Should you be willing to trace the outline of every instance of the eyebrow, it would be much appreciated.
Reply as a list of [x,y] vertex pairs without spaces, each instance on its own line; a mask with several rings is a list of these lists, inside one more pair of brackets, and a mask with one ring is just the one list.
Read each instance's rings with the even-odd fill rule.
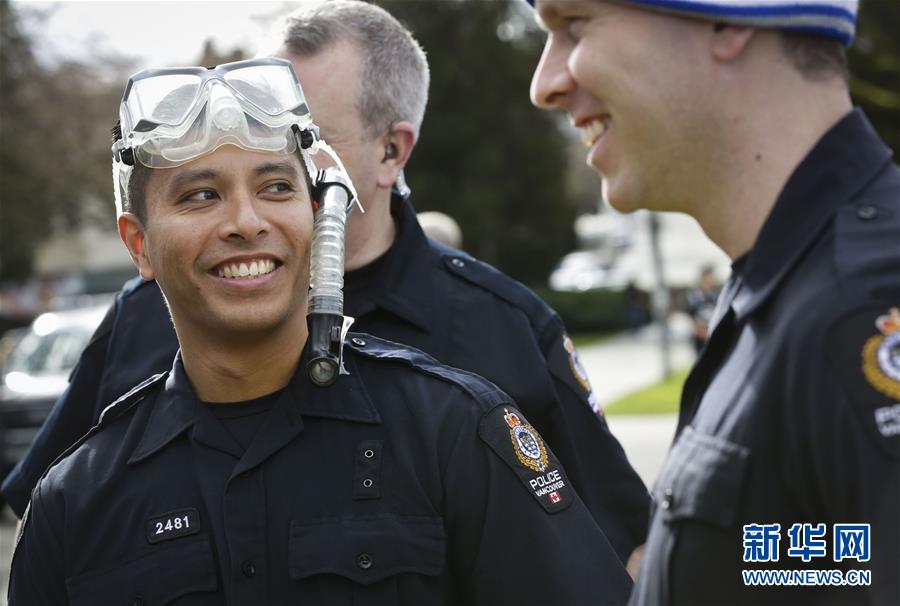
[[299,177],[296,165],[289,161],[281,161],[279,162],[270,162],[259,165],[253,169],[257,176],[261,176],[272,173],[288,173],[295,178]]
[[198,169],[182,172],[174,176],[171,181],[168,188],[169,192],[174,192],[196,181],[208,180],[216,178],[221,173],[210,169]]

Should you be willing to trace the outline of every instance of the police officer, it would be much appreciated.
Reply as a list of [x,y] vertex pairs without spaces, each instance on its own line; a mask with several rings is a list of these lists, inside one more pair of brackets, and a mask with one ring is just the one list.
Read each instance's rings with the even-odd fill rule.
[[46,472],[35,489],[14,556],[10,581],[10,605],[84,603],[96,604],[477,603],[622,603],[632,585],[625,569],[569,483],[560,463],[509,397],[481,377],[440,365],[422,352],[353,332],[340,377],[328,387],[314,384],[306,370],[314,351],[314,297],[306,294],[324,275],[310,275],[331,251],[317,244],[335,234],[323,228],[331,198],[316,156],[324,149],[289,61],[258,59],[209,68],[151,69],[131,77],[123,97],[113,171],[123,203],[118,230],[142,276],[157,280],[168,302],[180,347],[172,370],[147,380],[106,409],[99,423]]
[[853,39],[857,1],[842,0],[748,2],[653,0],[619,2],[537,0],[537,14],[549,37],[532,83],[532,100],[541,107],[564,110],[583,135],[589,163],[604,176],[605,196],[619,210],[645,209],[688,212],[733,260],[733,272],[720,297],[709,341],[684,387],[677,437],[654,489],[655,511],[632,602],[636,604],[853,603],[900,604],[900,421],[900,172],[862,112],[850,105],[844,48]]
[[[301,8],[288,18],[283,39],[277,39],[275,53],[290,60],[305,86],[307,98],[326,139],[332,142],[347,166],[367,213],[349,216],[347,242],[346,309],[358,329],[421,349],[449,365],[476,372],[499,385],[512,396],[558,455],[572,482],[624,562],[645,539],[650,497],[603,418],[586,374],[558,316],[523,285],[463,253],[425,238],[407,194],[393,187],[410,155],[424,114],[429,76],[423,52],[407,30],[381,8],[362,2],[331,2]],[[123,289],[76,368],[67,393],[58,402],[28,455],[6,480],[3,491],[15,511],[21,516],[37,478],[55,457],[90,428],[103,408],[142,379],[170,368],[177,344],[165,306],[154,281],[133,280]]]

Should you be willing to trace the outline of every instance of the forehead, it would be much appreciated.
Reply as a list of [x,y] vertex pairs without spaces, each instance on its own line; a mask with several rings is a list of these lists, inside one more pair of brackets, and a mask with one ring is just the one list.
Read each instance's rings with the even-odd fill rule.
[[597,5],[605,3],[605,0],[535,0],[535,4],[536,18],[539,24],[546,29],[551,27],[572,13],[581,12],[597,7]]
[[303,179],[303,167],[296,153],[284,154],[250,151],[229,144],[221,147],[210,153],[177,167],[151,170],[150,181],[155,187],[156,191],[164,195],[172,193],[170,189],[205,180],[217,180],[223,183],[271,175],[276,175],[288,178]]
[[299,79],[309,106],[314,122],[321,127],[323,136],[327,140],[336,136],[344,135],[347,130],[358,131],[362,123],[358,100],[360,92],[360,83],[363,76],[361,55],[357,46],[348,41],[338,40],[312,55],[300,56],[289,52],[284,48],[276,55],[290,60]]

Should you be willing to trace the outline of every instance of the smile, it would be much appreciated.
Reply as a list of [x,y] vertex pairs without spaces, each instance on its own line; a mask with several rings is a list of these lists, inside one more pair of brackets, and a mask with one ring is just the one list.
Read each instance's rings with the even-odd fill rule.
[[583,143],[586,147],[590,147],[604,134],[608,127],[608,119],[594,119],[585,125],[580,127],[579,130],[580,136]]
[[276,262],[271,259],[259,259],[247,262],[233,263],[221,265],[217,268],[218,276],[222,278],[237,279],[249,279],[268,274],[275,270],[277,266]]

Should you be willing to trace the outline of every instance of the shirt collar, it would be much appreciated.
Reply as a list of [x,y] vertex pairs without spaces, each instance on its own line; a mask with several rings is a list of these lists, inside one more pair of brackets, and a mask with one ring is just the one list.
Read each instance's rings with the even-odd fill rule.
[[[415,211],[409,200],[395,194],[391,201],[392,213],[397,223],[398,231],[394,242],[387,253],[378,275],[372,277],[372,288],[368,289],[366,300],[347,300],[345,304],[349,316],[362,317],[376,306],[401,318],[425,332],[430,332],[435,323],[433,314],[435,297],[434,270],[432,264],[431,246],[417,219]],[[347,272],[346,281],[353,282],[353,272]]]
[[746,318],[767,299],[811,245],[820,231],[831,221],[835,211],[858,193],[891,160],[891,151],[881,141],[861,110],[855,109],[844,117],[824,135],[792,174],[766,220],[754,245],[747,255],[743,273],[743,283],[733,302],[737,321]]
[[[309,416],[372,424],[381,424],[381,418],[364,385],[361,376],[352,357],[345,357],[345,365],[350,373],[342,375],[332,386],[322,388],[314,386],[306,375],[305,351],[293,377],[276,404],[273,413],[279,415],[278,428],[293,435],[300,432],[303,426],[302,417]],[[196,426],[201,432],[200,422],[201,405],[186,374],[179,349],[170,374],[161,392],[155,400],[141,439],[128,461],[129,465],[145,459],[162,449],[187,429]],[[270,418],[264,425],[268,430],[273,424]],[[272,453],[260,453],[260,459]]]

